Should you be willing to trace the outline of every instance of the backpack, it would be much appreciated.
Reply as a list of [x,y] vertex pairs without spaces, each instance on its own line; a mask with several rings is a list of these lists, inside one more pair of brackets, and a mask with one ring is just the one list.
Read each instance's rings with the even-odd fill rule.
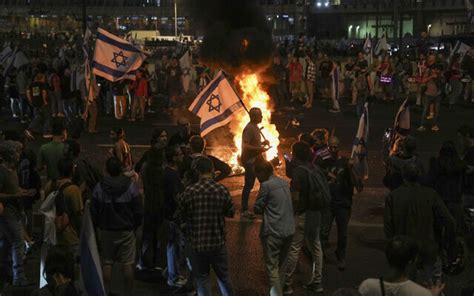
[[[82,163],[85,169],[80,171],[80,176],[77,176],[77,179],[81,179],[85,184],[88,189],[93,190],[97,184],[102,178],[102,176],[100,172],[87,161],[83,159],[80,159],[77,161]],[[81,186],[81,184],[77,184],[75,185]]]
[[311,169],[305,166],[298,166],[308,173],[309,187],[310,192],[308,198],[308,205],[307,203],[308,210],[317,211],[328,207],[331,200],[331,196],[326,176],[322,170],[319,167],[315,166]]
[[70,223],[70,221],[67,207],[66,202],[64,195],[64,190],[74,184],[71,182],[66,182],[56,190],[50,193],[50,195],[54,195],[54,202],[56,210],[56,216],[54,220],[55,227],[57,232],[63,231]]

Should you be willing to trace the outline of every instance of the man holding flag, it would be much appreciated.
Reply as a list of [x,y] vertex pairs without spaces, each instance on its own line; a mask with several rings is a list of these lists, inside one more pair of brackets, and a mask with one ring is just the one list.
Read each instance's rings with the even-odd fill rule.
[[367,159],[368,151],[367,146],[369,129],[368,106],[367,101],[364,106],[364,109],[359,121],[359,124],[356,136],[354,142],[351,157],[354,161],[354,168],[360,178],[367,180],[368,178],[368,166]]

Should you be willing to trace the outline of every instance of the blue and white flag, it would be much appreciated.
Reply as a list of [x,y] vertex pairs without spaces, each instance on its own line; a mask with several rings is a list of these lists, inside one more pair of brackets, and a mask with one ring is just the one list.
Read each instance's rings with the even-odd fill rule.
[[374,50],[374,54],[377,56],[384,52],[387,52],[389,48],[388,47],[387,39],[386,38],[385,34],[383,34],[381,38],[378,40]]
[[450,53],[449,60],[451,63],[451,60],[454,55],[455,54],[459,54],[459,61],[462,62],[465,55],[470,51],[471,47],[464,43],[458,40],[455,45],[451,50]]
[[225,125],[231,121],[233,115],[239,111],[243,107],[238,95],[233,88],[223,72],[221,70],[216,76],[198,95],[190,106],[188,110],[197,115],[201,119],[200,126],[200,134],[203,137],[213,130],[217,128]]
[[401,136],[406,137],[410,131],[411,125],[411,120],[408,99],[406,99],[401,105],[396,115],[392,132],[390,140],[390,147],[389,151],[393,151],[395,144]]
[[135,79],[136,70],[140,68],[146,57],[146,53],[129,42],[114,35],[100,28],[97,31],[97,36],[93,61],[92,66],[94,74],[103,77],[112,82],[127,79]]
[[192,79],[190,71],[191,71],[192,63],[192,54],[190,50],[187,50],[180,59],[179,61],[180,67],[182,71],[182,79],[183,89],[186,94],[188,92],[190,87],[190,83]]
[[100,261],[95,235],[90,212],[90,201],[87,201],[84,210],[80,241],[80,266],[81,284],[84,289],[86,295],[105,296],[105,292]]
[[467,8],[468,14],[468,24],[470,24],[474,23],[474,7],[470,0],[465,0],[466,10]]
[[368,34],[364,43],[363,48],[364,53],[369,65],[372,65],[373,61],[373,51],[371,42],[371,38],[370,34]]
[[354,168],[358,175],[365,180],[368,179],[368,162],[367,164],[368,151],[367,147],[369,130],[369,121],[368,104],[366,101],[363,112],[360,118],[357,133],[353,145],[351,157],[354,161]]

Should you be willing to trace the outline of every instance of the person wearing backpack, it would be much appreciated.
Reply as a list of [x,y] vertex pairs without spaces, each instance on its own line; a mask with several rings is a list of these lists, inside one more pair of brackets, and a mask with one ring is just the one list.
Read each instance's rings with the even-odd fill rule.
[[327,175],[331,196],[330,206],[323,211],[322,218],[321,238],[324,254],[328,247],[330,231],[334,220],[336,220],[337,230],[337,248],[335,252],[337,260],[337,266],[339,270],[346,270],[346,265],[345,258],[347,243],[347,238],[348,226],[351,214],[352,201],[352,197],[355,187],[358,192],[362,191],[362,181],[355,171],[353,165],[353,161],[339,155],[339,139],[333,135],[329,140],[329,149],[331,153],[331,158],[326,161]]
[[286,272],[286,277],[284,287],[284,294],[289,295],[293,293],[292,286],[292,276],[295,271],[300,251],[305,241],[309,247],[310,252],[313,264],[311,280],[304,287],[312,292],[319,293],[323,293],[322,278],[322,274],[323,256],[320,239],[321,210],[325,208],[329,205],[330,197],[329,189],[325,175],[321,169],[317,166],[313,166],[311,162],[312,156],[310,146],[304,142],[295,142],[292,147],[292,153],[293,157],[300,165],[292,170],[292,178],[290,187],[292,198],[295,217],[295,231],[288,257]]
[[92,165],[89,161],[84,158],[80,158],[81,147],[79,142],[72,140],[68,140],[64,142],[64,156],[73,159],[75,167],[74,172],[72,178],[73,183],[79,186],[84,201],[91,198],[93,190],[97,184],[103,177],[102,173],[97,167]]
[[57,167],[59,174],[58,180],[53,180],[46,184],[45,191],[47,197],[50,194],[56,194],[55,200],[56,212],[55,226],[56,226],[57,245],[65,246],[71,249],[77,257],[78,254],[80,241],[80,235],[82,222],[83,206],[83,202],[81,192],[78,186],[73,183],[72,178],[74,170],[74,163],[72,159],[64,157],[58,160]]
[[418,282],[435,282],[441,279],[442,273],[442,263],[440,258],[441,254],[439,246],[442,238],[438,236],[443,233],[451,237],[455,232],[455,221],[439,195],[436,191],[419,183],[421,175],[421,169],[414,163],[407,163],[402,170],[402,175],[404,182],[399,188],[389,193],[385,200],[384,221],[384,228],[385,236],[390,239],[397,235],[405,235],[414,240],[417,246],[420,251],[417,260],[417,266],[419,273]]

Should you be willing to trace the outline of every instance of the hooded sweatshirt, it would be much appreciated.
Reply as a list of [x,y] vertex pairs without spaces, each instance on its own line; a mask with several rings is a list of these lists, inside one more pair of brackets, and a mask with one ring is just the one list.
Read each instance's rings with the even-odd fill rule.
[[143,213],[143,208],[139,196],[139,189],[136,183],[129,177],[121,175],[117,177],[106,177],[100,182],[96,186],[93,193],[91,212],[93,221],[96,226],[103,230],[112,231],[130,231],[135,229],[142,223]]

